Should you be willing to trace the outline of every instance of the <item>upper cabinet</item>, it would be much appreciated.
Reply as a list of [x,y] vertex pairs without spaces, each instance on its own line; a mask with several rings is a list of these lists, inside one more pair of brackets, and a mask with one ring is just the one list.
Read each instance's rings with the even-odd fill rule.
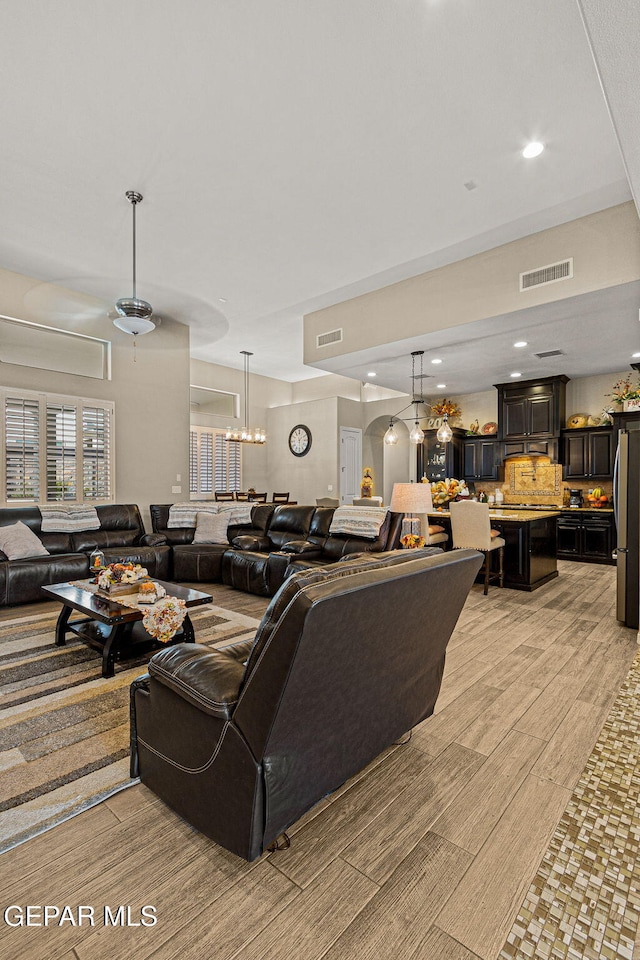
[[591,428],[583,430],[568,430],[563,432],[563,479],[568,480],[574,479],[611,478],[613,471],[614,452],[613,430],[609,428]]
[[483,437],[473,437],[463,439],[463,468],[462,473],[463,479],[470,481],[481,480],[493,480],[498,478],[497,449],[497,440]]
[[535,380],[505,383],[496,385],[498,394],[499,438],[503,440],[518,440],[528,438],[550,438],[558,437],[565,420],[565,386],[569,378],[563,375]]
[[465,432],[459,428],[453,428],[453,439],[448,442],[439,441],[436,436],[437,430],[426,430],[424,440],[417,448],[417,475],[419,479],[425,474],[432,483],[447,478],[460,478],[462,473],[462,445]]

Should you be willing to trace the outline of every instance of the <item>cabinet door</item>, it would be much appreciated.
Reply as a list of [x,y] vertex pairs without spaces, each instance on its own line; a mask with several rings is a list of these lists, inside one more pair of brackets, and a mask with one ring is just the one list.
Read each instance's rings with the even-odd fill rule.
[[560,516],[557,521],[557,552],[559,557],[562,556],[575,559],[581,555],[582,549],[582,523],[580,517],[566,517]]
[[529,431],[528,426],[528,415],[529,409],[527,397],[523,395],[509,397],[505,397],[503,407],[503,435],[505,438],[526,436]]
[[477,479],[479,474],[477,462],[477,456],[478,446],[476,441],[463,441],[463,478],[467,480],[473,480]]
[[590,467],[590,476],[608,478],[612,477],[613,471],[613,431],[589,435],[588,439]]
[[497,479],[496,449],[496,445],[494,441],[481,441],[477,444],[476,463],[480,479]]
[[584,433],[572,435],[564,435],[564,469],[563,473],[564,479],[580,478],[584,478],[588,476],[588,457],[589,449],[588,438]]
[[528,433],[531,435],[553,435],[553,420],[554,406],[552,393],[544,395],[529,398],[529,426]]
[[584,517],[582,555],[587,559],[611,560],[612,548],[612,529],[611,522],[607,519]]
[[429,437],[425,442],[426,454],[425,472],[429,480],[432,482],[440,480],[444,480],[447,475],[447,444],[439,442],[435,437]]

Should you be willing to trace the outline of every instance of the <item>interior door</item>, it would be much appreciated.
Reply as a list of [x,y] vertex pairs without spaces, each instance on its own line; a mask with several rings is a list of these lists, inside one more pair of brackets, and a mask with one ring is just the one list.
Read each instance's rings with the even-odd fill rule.
[[360,483],[362,472],[362,431],[357,428],[350,428],[340,427],[340,504],[351,504],[354,497],[360,497]]

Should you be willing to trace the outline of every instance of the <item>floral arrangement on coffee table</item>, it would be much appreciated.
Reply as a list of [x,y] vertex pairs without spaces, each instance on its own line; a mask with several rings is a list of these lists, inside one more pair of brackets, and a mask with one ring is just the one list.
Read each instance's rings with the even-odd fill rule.
[[153,637],[163,643],[167,643],[181,627],[186,616],[187,610],[185,601],[172,597],[165,597],[152,606],[145,614],[143,618],[143,625],[146,631]]
[[96,581],[99,588],[104,590],[108,590],[113,586],[119,584],[131,584],[148,577],[148,570],[139,564],[130,562],[122,563],[116,563],[108,564],[98,575]]

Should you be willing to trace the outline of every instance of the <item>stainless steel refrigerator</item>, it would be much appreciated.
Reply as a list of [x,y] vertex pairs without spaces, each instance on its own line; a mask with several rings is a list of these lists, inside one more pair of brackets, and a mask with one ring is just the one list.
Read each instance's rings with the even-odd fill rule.
[[638,629],[640,624],[640,418],[636,421],[628,422],[619,433],[614,475],[614,502],[617,537],[617,619],[629,627]]

